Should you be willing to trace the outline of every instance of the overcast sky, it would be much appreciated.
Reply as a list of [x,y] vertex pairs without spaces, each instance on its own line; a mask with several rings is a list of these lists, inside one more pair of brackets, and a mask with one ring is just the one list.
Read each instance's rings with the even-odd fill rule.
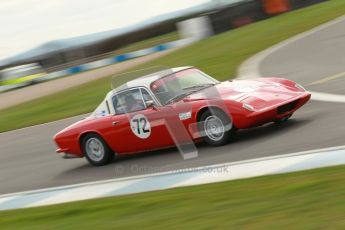
[[206,2],[208,0],[0,0],[0,59],[6,58],[39,45],[48,41],[115,29],[132,25],[154,16],[186,8]]

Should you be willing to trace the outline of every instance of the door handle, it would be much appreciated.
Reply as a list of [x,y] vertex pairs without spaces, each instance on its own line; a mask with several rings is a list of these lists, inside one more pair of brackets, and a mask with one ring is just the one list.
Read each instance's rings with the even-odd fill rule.
[[118,124],[120,121],[112,121],[112,125],[114,126]]

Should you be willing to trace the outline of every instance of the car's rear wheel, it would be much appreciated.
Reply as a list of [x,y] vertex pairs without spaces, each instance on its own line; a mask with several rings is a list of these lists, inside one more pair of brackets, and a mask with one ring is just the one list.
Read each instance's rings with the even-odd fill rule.
[[91,133],[86,135],[85,135],[82,141],[82,146],[84,154],[90,164],[97,166],[100,166],[105,165],[113,161],[114,155],[114,154],[111,150],[107,144],[103,139],[103,138],[96,134]]
[[223,112],[219,110],[206,110],[201,116],[200,120],[198,124],[199,130],[205,142],[213,146],[220,146],[225,144],[229,142],[233,134],[233,130],[234,130],[231,119]]

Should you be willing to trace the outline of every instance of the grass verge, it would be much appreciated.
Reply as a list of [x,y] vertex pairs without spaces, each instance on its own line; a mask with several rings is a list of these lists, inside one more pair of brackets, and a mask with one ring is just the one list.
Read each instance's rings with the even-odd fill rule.
[[345,225],[345,166],[333,167],[280,175],[267,176],[227,182],[144,193],[111,198],[99,199],[35,208],[0,212],[0,223],[1,229],[134,229],[296,229],[343,229]]
[[[162,65],[174,67],[190,65],[198,67],[220,80],[226,79],[235,75],[237,68],[245,59],[254,54],[290,37],[345,14],[345,1],[341,0],[333,0],[314,5],[310,7],[298,10],[278,16],[209,38],[146,64],[139,67],[136,69],[156,65]],[[6,131],[81,114],[92,111],[98,104],[110,89],[110,78],[103,78],[80,86],[9,108],[0,111],[0,132]]]

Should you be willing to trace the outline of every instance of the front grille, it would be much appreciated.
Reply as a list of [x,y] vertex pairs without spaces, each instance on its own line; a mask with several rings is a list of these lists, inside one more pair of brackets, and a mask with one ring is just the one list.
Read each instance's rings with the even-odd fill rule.
[[280,106],[277,108],[277,113],[279,114],[283,114],[290,111],[294,109],[297,103],[297,99],[296,101],[291,102],[287,104]]

